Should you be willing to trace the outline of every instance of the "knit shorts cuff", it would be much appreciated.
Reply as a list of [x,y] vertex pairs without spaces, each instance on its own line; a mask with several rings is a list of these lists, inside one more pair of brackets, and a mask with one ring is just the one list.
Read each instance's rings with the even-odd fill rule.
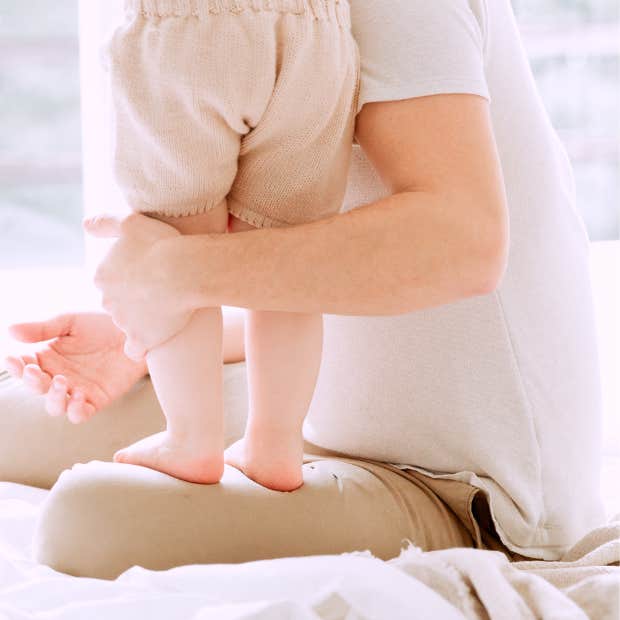
[[228,197],[228,209],[229,213],[241,220],[257,228],[282,227],[292,226],[293,224],[272,218],[266,215],[247,207],[241,203],[235,201]]
[[351,24],[350,7],[347,0],[125,0],[125,10],[130,13],[139,13],[148,17],[168,17],[172,16],[183,17],[191,16],[202,18],[225,13],[240,14],[250,11],[255,12],[261,12],[266,11],[299,15],[307,15],[316,20],[337,22],[340,26],[350,28]]
[[207,213],[221,203],[221,200],[215,202],[211,201],[196,203],[186,203],[179,205],[171,205],[164,207],[149,205],[132,205],[132,211],[155,218],[160,217],[186,217],[200,215]]

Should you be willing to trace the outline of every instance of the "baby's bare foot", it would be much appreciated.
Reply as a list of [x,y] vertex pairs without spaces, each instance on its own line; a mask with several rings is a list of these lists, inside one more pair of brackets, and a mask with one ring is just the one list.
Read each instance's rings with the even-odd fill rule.
[[285,441],[280,437],[275,438],[251,438],[247,436],[232,444],[224,453],[224,459],[227,464],[240,470],[249,478],[263,486],[276,491],[292,491],[303,485],[302,469],[303,459],[303,440],[301,436]]
[[195,437],[188,441],[181,441],[171,436],[165,431],[145,438],[117,452],[114,456],[115,462],[139,465],[159,471],[189,482],[204,484],[213,484],[219,482],[223,474],[224,468],[223,453],[210,453],[205,446],[206,442],[197,441]]

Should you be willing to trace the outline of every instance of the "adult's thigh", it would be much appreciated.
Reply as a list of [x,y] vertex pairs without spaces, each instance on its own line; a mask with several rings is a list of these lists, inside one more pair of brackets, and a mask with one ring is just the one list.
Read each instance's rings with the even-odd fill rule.
[[46,500],[38,525],[34,544],[36,560],[62,572],[80,576],[114,578],[133,565],[159,570],[193,563],[234,563],[282,557],[329,554],[367,550],[383,560],[397,556],[406,538],[424,549],[472,545],[471,537],[452,513],[428,490],[393,471],[362,461],[307,456],[304,466],[304,485],[293,492],[277,492],[262,487],[229,466],[218,485],[197,485],[178,480],[155,471],[130,465],[92,462],[63,473]]
[[[77,463],[94,460],[109,461],[117,450],[145,436],[161,431],[166,426],[164,417],[149,379],[142,380],[128,393],[85,423],[78,425],[71,424],[65,416],[52,418],[44,411],[44,397],[34,394],[6,373],[0,371],[0,480],[47,488],[53,485],[62,471]],[[231,443],[241,436],[247,409],[247,386],[245,362],[224,365],[224,407],[226,418],[226,441]]]

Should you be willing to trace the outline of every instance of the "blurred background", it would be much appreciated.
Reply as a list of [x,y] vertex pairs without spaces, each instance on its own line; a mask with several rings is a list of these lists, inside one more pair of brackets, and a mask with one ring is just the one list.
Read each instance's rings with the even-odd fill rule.
[[[78,0],[0,0],[0,217],[0,268],[47,266],[76,266],[85,260],[81,228],[82,204],[78,22]],[[615,0],[512,0],[542,98],[573,162],[578,194],[578,204],[592,241],[620,238],[620,51],[619,2]]]
[[0,0],[0,268],[42,265],[67,265],[83,261],[83,245],[81,231],[82,204],[78,24],[77,0]]

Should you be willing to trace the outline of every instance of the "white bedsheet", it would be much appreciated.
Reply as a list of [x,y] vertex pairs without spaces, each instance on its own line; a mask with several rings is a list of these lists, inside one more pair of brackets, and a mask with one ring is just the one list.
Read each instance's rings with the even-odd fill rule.
[[120,620],[142,618],[153,620],[354,620],[444,619],[509,620],[545,618],[617,620],[620,596],[620,514],[615,525],[594,532],[571,550],[563,563],[525,562],[510,564],[502,553],[469,549],[455,549],[425,553],[412,546],[397,558],[386,563],[365,553],[274,560],[235,565],[193,565],[160,572],[134,567],[113,581],[71,577],[35,563],[30,559],[32,533],[39,508],[48,491],[10,483],[0,483],[0,619],[5,620],[39,619],[76,620]]
[[173,620],[248,620],[387,619],[434,618],[459,619],[464,616],[432,590],[397,568],[363,553],[275,560],[236,565],[189,566],[158,572],[134,567],[114,581],[69,577],[34,563],[30,558],[31,537],[38,509],[48,492],[30,487],[0,482],[0,618],[15,619],[38,618],[70,620],[126,619]]

